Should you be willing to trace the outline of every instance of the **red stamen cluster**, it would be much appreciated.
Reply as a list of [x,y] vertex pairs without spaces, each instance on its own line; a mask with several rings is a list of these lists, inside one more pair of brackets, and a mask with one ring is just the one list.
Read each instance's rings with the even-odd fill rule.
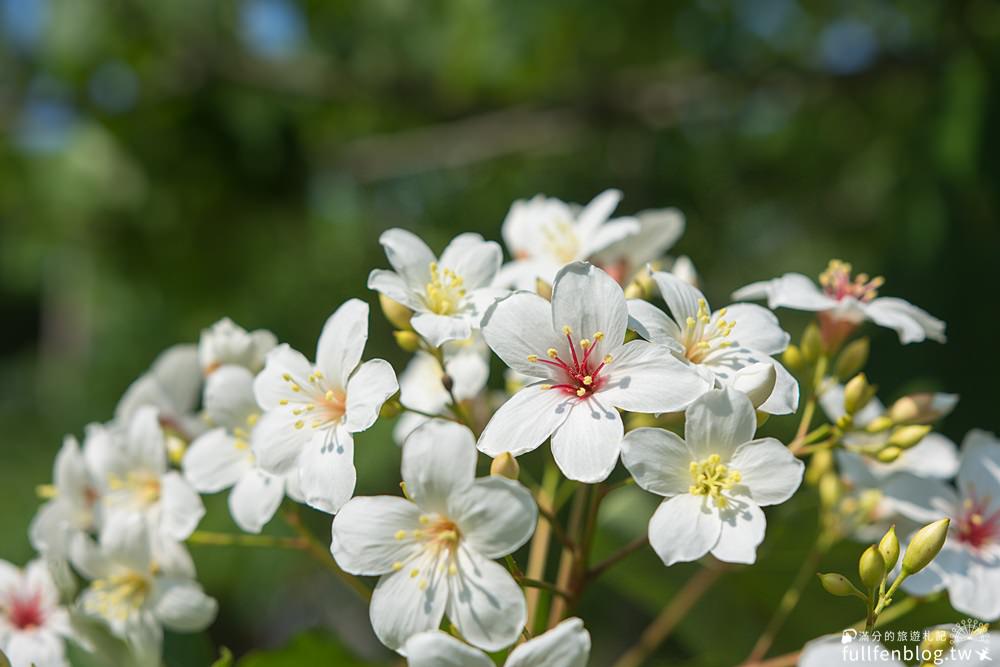
[[970,496],[966,499],[956,527],[958,540],[972,547],[977,549],[1000,539],[1000,510],[988,515],[989,498],[974,498]]
[[[562,360],[554,347],[546,351],[547,360],[531,354],[528,359],[534,363],[542,363],[558,369],[566,375],[566,382],[543,386],[547,389],[560,389],[577,397],[582,398],[597,391],[607,379],[599,374],[613,360],[609,354],[591,369],[593,351],[605,334],[597,331],[593,336],[593,340],[583,339],[578,342],[573,340],[571,327],[564,325],[563,330],[566,337],[572,361]],[[580,348],[579,354],[576,347]]]
[[9,602],[7,613],[10,624],[20,630],[26,630],[43,625],[44,617],[41,607],[41,599],[39,593],[28,596],[19,596],[15,594]]
[[819,279],[825,293],[832,298],[839,300],[849,296],[864,302],[869,302],[877,296],[877,291],[884,283],[884,278],[880,277],[871,278],[866,274],[862,273],[852,278],[852,268],[851,264],[837,260],[831,260],[826,270],[821,274]]

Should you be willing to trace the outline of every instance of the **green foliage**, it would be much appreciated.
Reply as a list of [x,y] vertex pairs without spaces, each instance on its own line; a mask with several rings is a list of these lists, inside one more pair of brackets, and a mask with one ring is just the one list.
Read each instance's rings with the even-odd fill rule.
[[371,667],[377,664],[365,661],[356,657],[341,643],[327,633],[319,631],[309,631],[296,636],[285,646],[279,649],[265,651],[257,650],[240,659],[237,663],[238,667],[299,667],[305,665],[336,665],[340,667]]

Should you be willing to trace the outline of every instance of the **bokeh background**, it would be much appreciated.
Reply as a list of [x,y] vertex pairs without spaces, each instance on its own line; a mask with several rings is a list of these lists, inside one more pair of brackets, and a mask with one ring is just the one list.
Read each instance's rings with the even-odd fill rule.
[[[949,343],[899,346],[892,332],[871,330],[875,349],[868,371],[887,399],[916,388],[955,391],[963,398],[942,430],[957,441],[973,425],[997,431],[998,225],[1000,6],[992,0],[893,2],[882,0],[735,0],[590,2],[230,0],[0,0],[0,557],[20,563],[31,557],[25,531],[63,435],[110,417],[120,393],[169,344],[197,339],[200,329],[225,315],[311,352],[323,320],[347,297],[375,298],[364,289],[368,270],[386,264],[376,237],[392,225],[414,230],[439,250],[456,232],[472,230],[494,239],[511,201],[540,192],[583,203],[608,186],[624,190],[623,213],[670,205],[683,209],[689,226],[675,250],[693,257],[711,300],[721,305],[733,288],[792,269],[816,276],[833,256],[888,279],[883,293],[907,298],[948,321]],[[247,657],[239,665],[389,664],[369,631],[366,610],[301,554],[194,546],[202,580],[223,605],[219,620],[203,636],[167,638],[167,665],[207,665],[222,644]],[[816,499],[810,490],[773,512],[758,566],[730,576],[689,615],[649,664],[732,665],[746,655],[814,536]],[[696,568],[685,564],[666,571],[648,550],[602,580],[583,602],[601,666],[629,645]],[[813,584],[775,645],[780,653],[857,619],[854,603],[827,597]],[[392,492],[399,457],[385,424],[359,438],[360,494]],[[654,500],[625,492],[608,506],[604,553],[642,531]],[[384,356],[402,368],[387,323],[375,316],[367,356]],[[942,602],[906,619],[905,630],[960,618]],[[852,573],[857,544],[836,549],[823,566]],[[206,527],[232,530],[222,498],[212,498]],[[797,336],[806,320],[787,312],[782,321]],[[316,514],[311,525],[324,536],[330,520]],[[793,425],[774,419],[770,432],[786,435]]]

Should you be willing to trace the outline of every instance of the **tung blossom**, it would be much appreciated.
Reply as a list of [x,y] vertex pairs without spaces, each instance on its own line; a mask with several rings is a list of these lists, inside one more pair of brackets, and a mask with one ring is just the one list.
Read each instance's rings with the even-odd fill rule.
[[495,298],[506,292],[491,287],[502,260],[502,252],[498,244],[473,233],[462,234],[451,241],[438,259],[423,241],[413,233],[402,229],[390,229],[382,234],[379,239],[394,270],[373,270],[368,277],[368,286],[414,311],[410,326],[432,346],[437,347],[448,341],[468,339],[479,326],[482,315]]
[[341,569],[356,575],[380,577],[371,599],[370,618],[375,633],[386,646],[404,653],[407,640],[418,633],[438,628],[446,615],[468,643],[491,652],[515,642],[525,624],[526,608],[523,592],[505,568],[493,560],[514,552],[530,538],[536,525],[537,508],[529,491],[517,482],[499,476],[475,479],[476,451],[474,437],[468,429],[451,421],[433,420],[416,429],[402,446],[402,477],[407,498],[385,496],[353,498],[333,518],[331,551]]
[[144,406],[155,407],[162,426],[173,436],[187,441],[204,431],[204,425],[197,413],[204,378],[199,359],[197,346],[192,344],[180,344],[167,349],[158,356],[149,370],[132,383],[125,392],[115,409],[115,421],[121,424],[129,423],[137,411]]
[[66,667],[68,663],[65,656],[64,640],[72,635],[69,614],[61,605],[59,590],[44,560],[33,560],[22,570],[4,560],[0,560],[0,658],[6,655],[12,667]]
[[781,327],[773,313],[757,305],[738,303],[713,312],[703,293],[691,284],[669,273],[653,271],[652,276],[670,311],[670,316],[644,300],[630,299],[628,304],[632,325],[643,338],[670,348],[677,358],[699,372],[712,387],[731,386],[749,394],[759,410],[773,414],[788,414],[797,410],[799,395],[798,385],[793,377],[772,355],[780,354],[787,347],[790,337]]
[[820,287],[803,274],[788,273],[778,278],[750,284],[732,293],[735,300],[753,300],[766,298],[771,309],[781,307],[818,312],[824,337],[828,344],[840,342],[862,321],[870,320],[879,325],[895,330],[903,344],[922,341],[926,338],[939,342],[945,342],[945,323],[906,301],[895,297],[878,297],[878,289],[885,283],[882,277],[871,278],[866,274],[859,274],[852,278],[850,264],[837,260],[831,260],[828,267],[820,277]]
[[317,347],[315,365],[284,343],[268,353],[266,366],[253,383],[257,404],[265,411],[253,429],[250,441],[253,452],[262,469],[276,475],[297,472],[297,486],[308,505],[333,514],[353,495],[356,479],[353,457],[354,434],[365,431],[373,425],[384,402],[399,389],[393,368],[385,360],[375,359],[360,363],[368,335],[369,306],[354,298],[336,310],[325,323]]
[[783,444],[772,438],[755,439],[756,415],[750,400],[742,393],[730,388],[706,392],[686,410],[684,439],[665,429],[643,428],[633,430],[624,438],[622,461],[641,488],[666,498],[649,521],[649,541],[665,565],[695,560],[709,553],[721,561],[750,564],[755,563],[757,547],[764,539],[766,524],[762,506],[779,504],[789,499],[801,483],[804,466]]
[[220,367],[227,365],[241,366],[255,374],[263,368],[267,353],[277,345],[277,338],[272,332],[265,330],[257,330],[248,332],[228,318],[224,318],[202,332],[198,344],[199,362],[203,373],[207,376]]
[[[676,207],[654,210],[640,211],[635,217],[638,223],[638,230],[634,233],[626,236],[590,257],[591,261],[605,270],[622,285],[626,285],[650,263],[661,260],[669,248],[673,246],[683,233],[685,228],[685,217]],[[673,273],[679,277],[692,277],[693,265],[685,255],[672,261]]]
[[496,302],[483,320],[483,334],[490,347],[512,369],[537,380],[516,393],[493,416],[480,437],[478,449],[493,457],[508,451],[515,456],[533,450],[551,436],[552,452],[560,469],[568,478],[589,483],[605,480],[618,461],[624,428],[618,409],[647,413],[678,411],[711,386],[705,378],[675,358],[667,347],[640,340],[624,343],[628,317],[623,289],[605,272],[589,264],[580,262],[565,266],[555,278],[551,303],[534,293],[518,292]]

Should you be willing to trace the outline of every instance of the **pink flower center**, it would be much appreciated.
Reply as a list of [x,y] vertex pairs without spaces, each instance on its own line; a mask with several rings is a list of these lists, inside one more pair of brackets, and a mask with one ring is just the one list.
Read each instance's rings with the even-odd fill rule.
[[44,625],[44,616],[41,603],[41,597],[37,592],[27,596],[14,594],[8,601],[7,615],[11,625],[20,630],[27,630]]
[[860,273],[852,279],[852,264],[835,259],[830,261],[827,268],[819,277],[819,281],[826,295],[837,300],[841,300],[847,297],[852,297],[863,302],[869,302],[877,296],[877,291],[884,283],[884,277],[870,278],[868,274]]
[[990,499],[986,497],[976,498],[971,495],[964,500],[961,514],[956,525],[957,540],[977,549],[996,541],[1000,536],[1000,510],[991,514],[987,514]]
[[528,359],[533,363],[542,363],[557,369],[562,376],[563,382],[543,385],[544,389],[559,389],[578,398],[583,398],[598,391],[607,379],[600,374],[612,360],[611,355],[606,355],[599,363],[591,358],[597,345],[604,337],[603,332],[595,332],[591,339],[573,340],[571,327],[567,325],[562,328],[567,340],[570,358],[563,360],[555,348],[548,348],[543,359],[540,355],[529,355]]

